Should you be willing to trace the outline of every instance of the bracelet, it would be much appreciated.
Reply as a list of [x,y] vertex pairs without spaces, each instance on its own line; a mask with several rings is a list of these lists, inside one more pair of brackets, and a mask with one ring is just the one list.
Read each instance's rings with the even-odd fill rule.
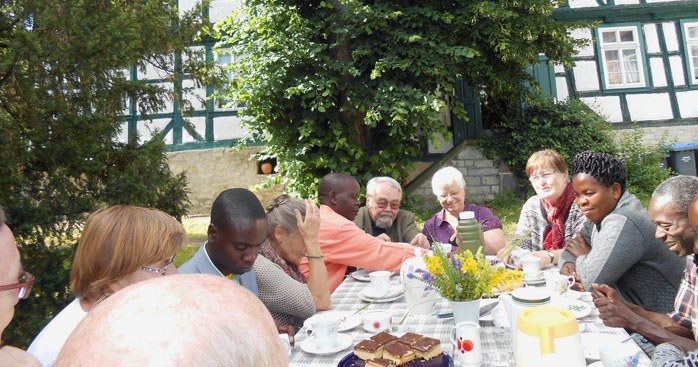
[[307,258],[312,259],[321,259],[325,257],[322,255],[316,256],[306,255]]

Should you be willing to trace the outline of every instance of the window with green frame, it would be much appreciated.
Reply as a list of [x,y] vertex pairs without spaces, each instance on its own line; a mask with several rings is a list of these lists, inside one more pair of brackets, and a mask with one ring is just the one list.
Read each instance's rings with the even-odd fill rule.
[[690,21],[682,22],[682,29],[685,46],[685,56],[690,84],[694,85],[698,85],[698,20],[694,21]]
[[602,74],[602,84],[605,89],[619,89],[645,87],[647,83],[646,76],[646,66],[644,60],[642,36],[639,31],[639,27],[635,25],[625,25],[623,26],[601,27],[597,28],[597,48],[600,61],[600,67]]

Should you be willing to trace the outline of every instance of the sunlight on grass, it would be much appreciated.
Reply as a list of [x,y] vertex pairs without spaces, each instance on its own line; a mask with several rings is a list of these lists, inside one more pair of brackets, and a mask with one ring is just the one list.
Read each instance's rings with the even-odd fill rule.
[[182,220],[183,225],[187,234],[187,242],[183,248],[178,252],[175,258],[175,265],[179,266],[188,260],[193,256],[200,246],[207,238],[207,230],[210,219],[210,216],[198,216],[194,217],[184,217]]

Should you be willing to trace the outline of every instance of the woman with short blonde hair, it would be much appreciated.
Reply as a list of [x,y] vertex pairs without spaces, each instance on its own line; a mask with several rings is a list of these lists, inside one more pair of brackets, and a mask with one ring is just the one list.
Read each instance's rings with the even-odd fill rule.
[[158,276],[176,274],[176,269],[173,263],[175,254],[185,243],[186,233],[182,225],[174,218],[158,210],[124,205],[119,205],[108,208],[97,210],[87,220],[79,240],[71,271],[71,286],[76,299],[62,310],[41,332],[27,350],[39,359],[43,365],[53,365],[61,348],[72,331],[85,316],[88,311],[104,299],[129,285]]
[[546,149],[533,153],[529,158],[526,165],[527,175],[536,195],[529,198],[522,208],[516,231],[518,236],[526,235],[519,247],[532,251],[539,259],[542,267],[556,264],[566,242],[573,238],[586,220],[574,199],[574,193],[569,178],[568,167],[564,158],[557,151]]

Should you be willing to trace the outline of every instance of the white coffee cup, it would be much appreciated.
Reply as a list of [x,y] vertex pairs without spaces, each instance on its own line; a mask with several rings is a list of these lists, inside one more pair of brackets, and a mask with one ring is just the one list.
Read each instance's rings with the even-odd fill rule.
[[636,367],[638,364],[638,354],[639,350],[632,341],[622,343],[616,343],[602,347],[599,351],[600,357],[603,367]]
[[387,312],[381,311],[373,311],[371,312],[366,312],[362,318],[364,331],[365,330],[372,333],[377,333],[383,331],[389,330],[391,323],[391,314]]
[[328,349],[333,347],[337,344],[339,320],[333,315],[328,315],[332,317],[324,317],[320,316],[315,316],[311,323],[312,329],[307,330],[307,336],[313,339],[317,347],[324,349]]
[[530,253],[530,251],[523,249],[515,249],[517,250],[513,250],[510,254],[511,264],[515,267],[519,267],[524,256]]
[[389,289],[390,283],[390,278],[392,274],[390,271],[374,271],[369,273],[370,283],[370,287],[374,290],[371,292],[377,296],[377,297],[381,297],[387,294]]
[[483,358],[479,324],[471,321],[458,322],[453,328],[452,326],[452,334],[451,341],[454,346],[454,351],[453,353],[455,365],[460,366],[480,366]]
[[552,271],[550,272],[546,272],[544,276],[546,283],[546,287],[549,291],[552,297],[561,297],[566,295],[568,291],[573,285],[575,281],[574,277],[566,275]]
[[443,253],[447,255],[451,253],[453,248],[452,244],[447,242],[446,243],[440,242],[436,242],[432,245],[435,247],[435,246],[439,246],[443,252]]
[[524,279],[530,279],[539,278],[541,274],[540,273],[540,262],[539,258],[531,254],[527,254],[521,258],[522,269],[524,274]]

